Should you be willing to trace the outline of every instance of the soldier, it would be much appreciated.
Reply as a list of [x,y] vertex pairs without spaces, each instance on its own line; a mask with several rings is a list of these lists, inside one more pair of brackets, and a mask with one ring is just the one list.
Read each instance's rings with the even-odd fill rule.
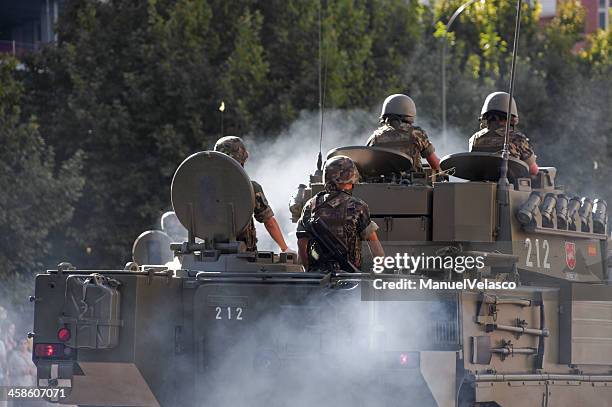
[[353,186],[359,179],[358,171],[353,161],[345,156],[336,156],[326,161],[323,173],[325,185],[323,190],[313,197],[305,204],[297,227],[298,251],[302,263],[307,270],[340,270],[340,265],[338,260],[326,255],[326,251],[314,237],[309,230],[309,223],[317,219],[323,219],[328,226],[330,232],[346,247],[348,260],[358,269],[361,265],[361,241],[367,241],[374,256],[384,256],[384,252],[378,239],[376,231],[378,227],[370,218],[369,209],[366,203],[352,195]]
[[[509,94],[505,92],[495,92],[488,95],[482,107],[480,119],[480,126],[481,130],[473,135],[469,141],[469,151],[501,153],[503,149],[505,138],[505,132],[509,98]],[[518,122],[518,111],[514,98],[511,107],[511,118],[508,147],[510,156],[521,160],[528,164],[531,175],[536,175],[539,170],[534,152],[529,143],[529,139],[522,133],[515,130],[515,127]]]
[[[254,217],[258,222],[263,223],[267,231],[283,252],[287,251],[288,247],[285,241],[281,230],[272,210],[267,201],[261,185],[251,180],[255,195],[255,200]],[[243,167],[248,158],[248,153],[244,144],[241,138],[233,136],[229,136],[218,139],[213,150],[221,152],[233,158]],[[246,229],[237,238],[237,240],[245,242],[248,251],[257,251],[256,242],[257,244],[256,229],[252,218]]]
[[403,94],[394,94],[387,97],[383,104],[380,119],[380,126],[369,138],[366,144],[368,146],[376,146],[396,149],[412,158],[415,171],[422,171],[421,158],[425,158],[433,170],[440,171],[440,161],[435,152],[435,148],[428,139],[426,132],[421,128],[413,125],[416,115],[416,107],[414,102],[410,97]]

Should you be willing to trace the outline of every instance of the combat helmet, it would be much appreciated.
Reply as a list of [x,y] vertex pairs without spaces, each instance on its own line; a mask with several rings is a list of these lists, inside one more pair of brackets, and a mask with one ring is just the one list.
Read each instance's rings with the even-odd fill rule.
[[[499,112],[507,115],[509,98],[511,96],[505,92],[493,92],[487,96],[484,102],[483,106],[481,110],[481,119],[487,113],[495,112]],[[518,112],[515,100],[513,97],[511,108],[511,115],[518,119]]]
[[359,173],[353,160],[346,156],[340,155],[328,159],[325,163],[323,171],[323,178],[326,185],[331,184],[335,185],[342,184],[354,184],[358,182],[359,178]]
[[231,157],[237,161],[242,165],[244,165],[248,158],[248,153],[243,141],[240,137],[232,136],[227,136],[221,138],[215,143],[214,150],[225,154]]
[[402,94],[392,94],[386,98],[383,104],[380,118],[382,119],[390,115],[402,116],[406,116],[414,119],[416,116],[416,106],[413,100],[409,96]]

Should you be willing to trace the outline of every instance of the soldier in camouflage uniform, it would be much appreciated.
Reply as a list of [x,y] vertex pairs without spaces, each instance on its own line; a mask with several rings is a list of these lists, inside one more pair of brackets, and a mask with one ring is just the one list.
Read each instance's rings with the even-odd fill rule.
[[[267,200],[260,184],[251,180],[255,196],[255,200],[254,217],[258,222],[263,223],[267,231],[283,252],[287,251],[288,247],[284,239],[281,229]],[[231,157],[241,164],[243,167],[248,158],[248,153],[244,144],[241,138],[232,136],[228,136],[217,140],[213,150],[221,152]],[[248,251],[257,251],[257,242],[256,231],[253,219],[251,219],[249,224],[245,230],[237,237],[237,240],[245,242]]]
[[366,203],[352,195],[353,184],[358,183],[359,175],[353,160],[345,156],[336,156],[326,161],[323,173],[325,184],[324,190],[313,197],[305,204],[297,228],[298,250],[301,261],[307,270],[339,270],[340,266],[337,260],[330,256],[318,241],[309,232],[308,223],[318,218],[324,220],[330,230],[347,248],[348,260],[358,269],[361,265],[361,255],[362,241],[368,241],[374,256],[385,256],[376,233],[378,227],[370,218],[369,209]]
[[[509,94],[505,92],[495,92],[488,95],[481,110],[480,125],[481,130],[473,135],[469,141],[469,151],[480,152],[502,153],[505,139],[505,132],[509,98]],[[529,166],[530,172],[533,175],[537,174],[539,170],[536,160],[537,157],[530,145],[529,140],[523,133],[516,131],[515,127],[518,122],[518,112],[514,98],[511,105],[511,115],[512,117],[510,125],[508,151],[510,156],[522,160]]]
[[380,119],[380,126],[368,139],[366,145],[396,149],[412,158],[415,171],[422,171],[421,158],[425,158],[433,170],[440,170],[439,160],[435,153],[435,148],[429,140],[425,131],[421,128],[413,125],[416,115],[416,107],[414,101],[408,96],[401,94],[394,94],[387,97],[383,104]]

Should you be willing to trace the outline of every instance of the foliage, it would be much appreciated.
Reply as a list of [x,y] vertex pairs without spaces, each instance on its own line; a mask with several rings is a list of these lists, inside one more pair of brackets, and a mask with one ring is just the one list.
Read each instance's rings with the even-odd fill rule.
[[22,117],[20,106],[23,95],[23,86],[17,78],[17,61],[11,58],[0,57],[0,146],[0,188],[3,192],[0,196],[0,275],[2,295],[16,301],[12,294],[22,291],[6,288],[15,287],[16,283],[29,281],[48,254],[51,244],[48,238],[52,231],[65,225],[72,217],[74,204],[80,195],[84,180],[80,177],[82,154],[79,150],[69,159],[62,162],[56,160],[53,151],[44,141],[39,132],[39,126],[35,117]]

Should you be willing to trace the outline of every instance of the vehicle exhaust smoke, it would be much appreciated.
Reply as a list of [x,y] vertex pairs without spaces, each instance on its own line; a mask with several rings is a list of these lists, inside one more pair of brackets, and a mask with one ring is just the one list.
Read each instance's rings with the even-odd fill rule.
[[[308,185],[309,177],[316,169],[320,130],[319,114],[315,112],[302,112],[299,118],[284,132],[274,137],[245,137],[250,156],[245,168],[250,177],[261,184],[284,234],[290,248],[297,250],[297,241],[295,237],[296,224],[291,222],[291,215],[288,209],[290,197],[300,184]],[[325,112],[324,131],[322,145],[323,160],[328,151],[337,147],[355,145],[365,145],[366,141],[378,124],[378,113],[373,109],[369,111],[356,109],[354,110],[331,110]],[[451,153],[467,151],[469,135],[462,136],[451,129],[445,139],[440,134],[433,131],[427,118],[418,117],[416,125],[425,129],[440,158]],[[279,251],[278,247],[268,234],[263,225],[256,222],[258,242],[258,249]]]

